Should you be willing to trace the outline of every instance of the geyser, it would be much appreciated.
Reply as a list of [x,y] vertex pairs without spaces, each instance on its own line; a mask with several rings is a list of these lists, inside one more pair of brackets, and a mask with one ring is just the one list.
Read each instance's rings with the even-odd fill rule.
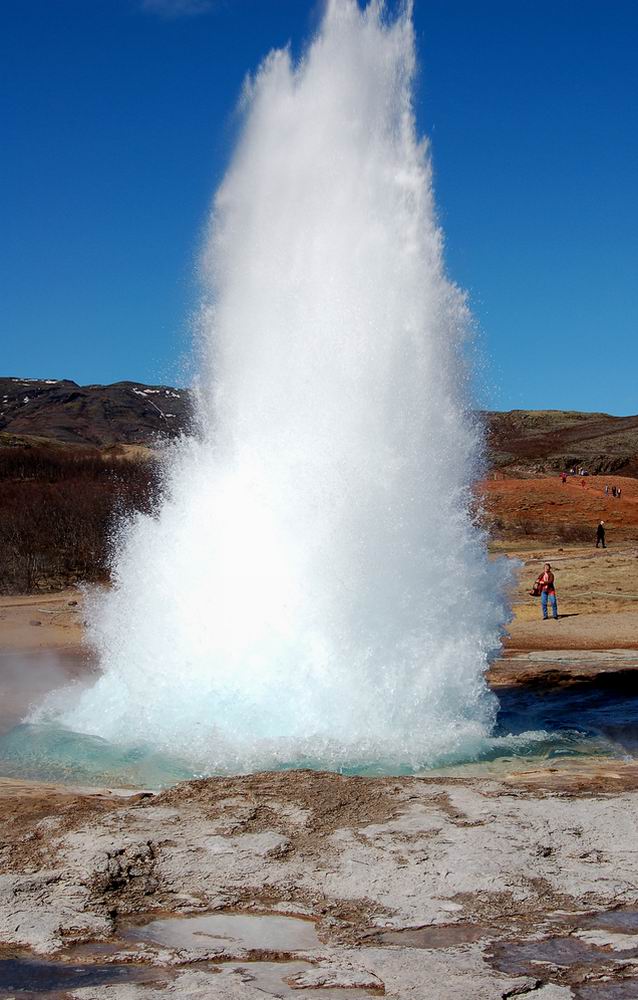
[[242,131],[229,169],[215,199],[202,269],[206,296],[201,313],[202,365],[199,388],[199,434],[176,445],[167,461],[163,501],[154,516],[136,516],[121,529],[114,559],[114,586],[91,601],[89,639],[99,652],[102,676],[61,719],[69,728],[119,742],[148,743],[194,761],[202,770],[219,771],[307,763],[330,767],[422,767],[438,760],[471,757],[490,734],[496,705],[482,677],[504,621],[500,568],[488,562],[484,538],[472,520],[470,487],[482,455],[482,435],[470,414],[462,346],[470,323],[464,296],[444,275],[441,232],[436,223],[427,144],[417,138],[412,103],[415,51],[410,12],[388,21],[379,2],[362,10],[354,0],[332,0],[315,39],[297,65],[288,51],[273,51],[244,89]]

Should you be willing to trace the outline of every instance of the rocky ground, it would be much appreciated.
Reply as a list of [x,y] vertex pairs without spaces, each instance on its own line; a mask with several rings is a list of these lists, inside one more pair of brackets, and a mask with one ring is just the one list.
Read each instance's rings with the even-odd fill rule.
[[[99,961],[113,970],[129,964],[138,981],[72,988],[63,995],[80,998],[230,997],[288,996],[285,977],[263,988],[263,965],[296,963],[289,985],[297,996],[366,996],[491,999],[531,995],[548,999],[638,996],[637,766],[621,763],[592,783],[572,774],[561,788],[549,772],[513,779],[370,779],[301,772],[188,782],[157,795],[80,795],[49,787],[44,798],[17,784],[2,788],[3,840],[0,881],[0,931],[5,959],[36,954],[68,963]],[[300,942],[292,920],[289,941],[248,945],[233,938],[213,939],[204,932],[176,939],[130,936],[131,917],[219,912],[295,916],[314,922],[316,937]]]

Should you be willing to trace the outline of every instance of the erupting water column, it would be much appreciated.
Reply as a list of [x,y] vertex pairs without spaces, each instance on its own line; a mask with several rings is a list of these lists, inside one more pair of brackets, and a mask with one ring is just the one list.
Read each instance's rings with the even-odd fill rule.
[[288,762],[343,766],[420,766],[449,755],[468,756],[489,733],[496,709],[482,677],[504,617],[498,568],[489,565],[484,540],[469,514],[470,486],[483,450],[481,435],[469,413],[461,348],[469,322],[464,297],[443,275],[441,234],[435,221],[427,145],[417,140],[410,96],[415,65],[413,30],[409,12],[388,23],[378,2],[361,11],[355,0],[331,0],[318,35],[298,66],[287,51],[273,52],[246,87],[243,130],[227,176],[216,196],[203,268],[207,295],[202,311],[203,364],[200,385],[200,434],[177,445],[167,464],[165,494],[156,516],[137,516],[122,529],[115,554],[113,590],[95,598],[90,613],[90,640],[98,650],[103,676],[62,719],[68,727],[119,742],[142,741],[187,756],[205,769],[233,771]]

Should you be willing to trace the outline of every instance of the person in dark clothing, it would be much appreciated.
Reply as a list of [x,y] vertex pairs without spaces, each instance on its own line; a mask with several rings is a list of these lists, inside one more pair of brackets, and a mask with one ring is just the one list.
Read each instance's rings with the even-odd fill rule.
[[602,542],[602,548],[606,548],[605,536],[605,532],[604,521],[600,521],[597,528],[596,537],[596,547],[597,549]]

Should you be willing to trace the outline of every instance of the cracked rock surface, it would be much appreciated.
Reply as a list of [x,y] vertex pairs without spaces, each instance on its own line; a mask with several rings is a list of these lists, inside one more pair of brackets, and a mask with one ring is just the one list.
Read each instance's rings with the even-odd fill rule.
[[[161,997],[344,997],[382,996],[420,1000],[492,1000],[520,996],[554,1000],[638,996],[638,803],[633,770],[615,761],[608,782],[599,769],[591,789],[584,774],[569,783],[565,771],[538,771],[530,778],[367,778],[301,771],[186,782],[155,796],[81,795],[58,787],[42,792],[18,784],[0,797],[3,836],[0,852],[0,939],[4,957],[30,956],[91,961],[91,942],[102,943],[101,961],[153,968],[155,982],[118,982],[68,990],[64,995],[89,1000],[154,1000]],[[304,946],[235,947],[204,934],[178,944],[135,941],[123,931],[142,918],[215,912],[289,915],[313,920],[317,936]]]

